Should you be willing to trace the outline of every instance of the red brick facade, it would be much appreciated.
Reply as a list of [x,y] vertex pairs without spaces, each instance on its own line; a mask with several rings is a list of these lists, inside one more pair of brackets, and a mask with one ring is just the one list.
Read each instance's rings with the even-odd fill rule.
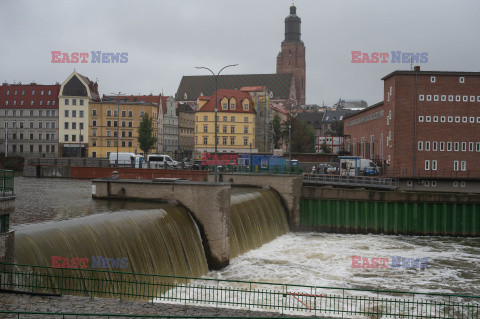
[[419,71],[396,71],[384,77],[384,101],[345,119],[345,134],[349,136],[349,146],[353,154],[377,160],[385,165],[387,174],[391,177],[453,179],[480,179],[480,72],[431,72]]

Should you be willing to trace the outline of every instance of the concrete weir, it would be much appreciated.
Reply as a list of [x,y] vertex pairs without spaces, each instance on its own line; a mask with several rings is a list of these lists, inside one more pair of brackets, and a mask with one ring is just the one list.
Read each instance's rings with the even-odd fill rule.
[[230,208],[231,185],[226,183],[216,183],[196,182],[172,179],[150,180],[139,180],[103,178],[92,180],[92,197],[99,199],[126,199],[149,200],[161,200],[175,202],[183,206],[191,213],[199,228],[208,263],[210,269],[220,269],[228,265],[230,257],[229,242]]

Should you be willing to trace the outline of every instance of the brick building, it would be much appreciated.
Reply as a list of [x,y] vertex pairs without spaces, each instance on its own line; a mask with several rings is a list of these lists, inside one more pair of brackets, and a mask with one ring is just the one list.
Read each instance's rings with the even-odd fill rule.
[[58,97],[59,93],[60,85],[40,85],[33,83],[27,85],[17,84],[8,84],[4,83],[0,88],[0,152],[6,152],[10,155],[14,155],[38,157],[56,157],[58,154],[58,109],[59,101]]
[[420,71],[420,67],[415,67],[415,71],[395,71],[382,78],[384,82],[384,101],[345,118],[345,135],[349,137],[347,144],[353,154],[372,159],[384,164],[386,175],[403,179],[405,188],[425,187],[449,190],[467,191],[469,187],[474,187],[480,177],[480,72],[464,72]]

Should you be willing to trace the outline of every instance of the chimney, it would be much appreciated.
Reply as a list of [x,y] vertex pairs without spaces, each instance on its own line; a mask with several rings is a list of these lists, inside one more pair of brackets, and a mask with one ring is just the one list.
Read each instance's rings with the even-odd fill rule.
[[415,66],[414,69],[414,71],[419,72],[420,70],[420,66]]

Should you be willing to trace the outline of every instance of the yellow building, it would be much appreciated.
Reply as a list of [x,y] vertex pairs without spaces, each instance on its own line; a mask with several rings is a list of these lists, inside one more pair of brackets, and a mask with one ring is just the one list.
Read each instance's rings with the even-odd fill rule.
[[[259,151],[255,148],[255,118],[256,116],[251,97],[248,93],[236,90],[218,90],[217,105],[218,115],[218,120],[217,124],[218,130],[218,153],[230,153],[251,152],[255,153]],[[215,142],[214,138],[215,134],[215,93],[210,97],[200,96],[197,100],[198,108],[195,115],[195,148],[197,156],[203,153],[212,153],[215,149]]]
[[[116,153],[118,144],[118,152],[130,152],[139,154],[142,152],[139,147],[137,139],[138,133],[138,127],[144,114],[148,114],[156,120],[158,112],[158,105],[153,103],[121,102],[118,104],[114,101],[105,101],[101,102],[89,102],[89,138],[88,157],[94,157],[105,158],[109,157],[110,153]],[[154,130],[154,135],[157,136],[157,121],[153,120]],[[150,152],[155,152],[155,149]]]

